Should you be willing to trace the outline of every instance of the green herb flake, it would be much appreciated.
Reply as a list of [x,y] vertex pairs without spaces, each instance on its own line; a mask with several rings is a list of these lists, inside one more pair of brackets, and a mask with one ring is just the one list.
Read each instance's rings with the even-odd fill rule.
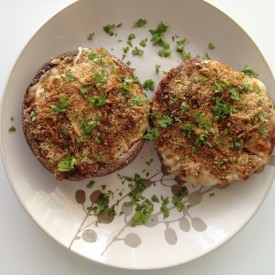
[[187,39],[185,38],[182,39],[176,42],[176,51],[180,53],[182,57],[183,60],[186,61],[191,59],[191,54],[185,50],[185,44],[187,43]]
[[266,115],[262,112],[258,114],[258,116],[260,120],[260,121],[264,122],[268,122],[267,121]]
[[173,123],[173,119],[167,115],[163,116],[163,117],[158,119],[158,121],[159,125],[163,128],[167,128],[169,126]]
[[16,127],[14,126],[10,126],[12,127],[9,127],[8,131],[9,133],[16,132]]
[[65,72],[67,73],[61,74],[61,77],[67,79],[69,81],[74,81],[75,79],[75,77],[69,72]]
[[32,111],[29,116],[30,116],[32,122],[36,120],[36,116],[34,112],[35,111]]
[[224,158],[220,160],[220,163],[223,164],[227,164],[228,163],[228,159]]
[[186,111],[190,110],[190,105],[186,102],[182,102],[181,105],[181,110],[184,112],[188,112]]
[[229,92],[231,95],[231,100],[232,98],[235,102],[236,101],[240,100],[240,96],[239,91],[233,88],[229,90]]
[[88,87],[82,87],[81,86],[80,91],[85,98],[86,96],[90,91],[91,89]]
[[128,37],[128,40],[132,40],[136,38],[135,34],[131,33]]
[[233,106],[223,100],[219,97],[216,97],[215,105],[212,107],[213,115],[213,120],[216,121],[217,121],[225,117],[230,115],[235,112],[236,112],[237,109]]
[[103,63],[103,59],[102,58],[104,54],[105,53],[101,53],[95,50],[93,50],[88,54],[88,58],[93,61],[93,62],[97,64],[101,64]]
[[156,64],[155,67],[155,71],[158,75],[159,74],[161,65]]
[[151,201],[154,202],[159,203],[160,201],[158,197],[154,194],[153,196],[152,194]]
[[146,90],[154,91],[155,87],[155,83],[154,80],[150,79],[146,80],[145,80],[142,86],[144,86],[142,87]]
[[162,204],[160,209],[163,214],[163,217],[164,219],[169,217],[169,210],[168,206],[169,202],[169,197],[164,198],[161,194],[161,198]]
[[143,26],[147,24],[147,20],[145,19],[140,18],[140,19],[137,20],[134,24],[134,28],[138,28]]
[[135,47],[132,51],[132,55],[135,56],[142,56],[144,52],[143,50],[138,48],[139,47]]
[[130,106],[134,107],[135,106],[142,106],[144,103],[143,99],[138,96],[137,97],[131,100],[130,102]]
[[246,75],[250,77],[257,78],[258,78],[259,74],[256,72],[250,67],[246,65],[242,71],[240,72],[242,72]]
[[67,110],[68,105],[69,101],[70,100],[66,97],[63,97],[58,100],[57,105],[53,105],[49,106],[51,107],[51,112],[54,114],[65,113]]
[[96,83],[96,85],[97,87],[107,83],[108,77],[107,79],[108,73],[106,71],[102,70],[100,71],[98,71],[94,72],[92,76],[94,80]]
[[144,139],[148,140],[152,140],[158,138],[160,135],[159,130],[156,128],[152,128],[150,132],[145,134],[143,137]]
[[58,171],[65,172],[70,172],[75,170],[76,158],[72,156],[68,156],[64,157],[59,161],[57,165]]
[[140,46],[145,47],[147,46],[147,40],[149,39],[146,38],[144,39],[142,39],[139,44]]
[[86,186],[88,188],[92,188],[94,186],[95,182],[94,180],[90,180]]
[[268,131],[264,129],[260,129],[262,130],[259,130],[259,136],[265,138],[267,136],[268,132]]
[[11,122],[15,121],[14,120],[14,116],[11,116],[10,119]]
[[95,33],[93,32],[94,33],[90,33],[87,37],[88,40],[91,41],[93,40]]
[[181,130],[181,134],[186,137],[189,138],[191,138],[191,134],[193,133],[194,129],[194,124],[190,123],[188,123],[184,125]]
[[171,52],[169,43],[165,40],[164,35],[167,30],[169,27],[168,23],[163,21],[162,20],[156,29],[150,29],[149,32],[150,32],[152,36],[151,41],[154,46],[157,45],[161,47],[162,47],[162,49],[158,51],[158,55],[162,57],[166,57],[170,56]]
[[154,207],[151,201],[147,199],[146,199],[141,203],[136,205],[135,212],[131,220],[132,224],[133,227],[139,225],[146,223],[146,222],[150,217],[154,209]]
[[209,79],[207,77],[203,76],[201,76],[199,80],[199,85],[201,85],[207,81]]
[[210,42],[209,44],[208,42],[208,49],[213,50],[215,49],[215,45],[214,44]]
[[205,53],[205,58],[209,60],[211,60],[211,59],[208,53]]
[[67,127],[63,125],[61,129],[61,133],[66,136],[68,135],[68,131]]
[[242,140],[233,140],[232,143],[232,148],[239,150],[242,148],[243,142]]
[[123,23],[121,23],[117,25],[113,24],[108,24],[103,27],[104,33],[105,31],[108,35],[112,36],[115,35],[115,30],[123,25],[121,24]]
[[243,92],[247,92],[250,86],[251,85],[249,81],[247,81],[243,83],[242,90]]
[[258,95],[261,91],[261,88],[258,86],[260,85],[254,84],[253,89],[253,91],[257,93]]

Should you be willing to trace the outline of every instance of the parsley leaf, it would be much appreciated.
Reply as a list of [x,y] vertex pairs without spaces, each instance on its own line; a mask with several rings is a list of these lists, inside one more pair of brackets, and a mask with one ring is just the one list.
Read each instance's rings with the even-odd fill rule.
[[141,203],[136,205],[135,212],[132,218],[132,226],[143,224],[148,220],[152,213],[154,209],[153,203],[150,200],[146,199]]
[[130,105],[131,106],[142,106],[144,103],[143,99],[138,96],[137,97],[131,100]]
[[51,112],[54,114],[64,113],[68,110],[67,109],[69,101],[67,97],[63,97],[58,100],[57,105],[53,105],[49,106],[51,107]]
[[76,158],[72,156],[68,156],[64,157],[58,162],[57,167],[59,171],[64,172],[70,172],[75,170]]
[[158,138],[160,134],[158,129],[156,128],[152,128],[150,132],[144,135],[143,138],[147,140],[152,140]]
[[146,80],[145,80],[143,84],[143,88],[146,90],[154,91],[155,87],[155,85],[154,80],[150,79]]
[[251,67],[247,66],[245,66],[243,70],[240,72],[242,72],[246,75],[250,77],[252,77],[256,78],[260,75],[254,71]]
[[214,44],[210,42],[208,45],[208,47],[210,50],[214,50],[215,49],[215,45]]
[[91,41],[93,40],[95,33],[93,32],[94,33],[90,33],[87,37],[88,40]]
[[16,127],[15,126],[11,126],[8,130],[10,133],[13,132],[15,132],[16,131]]
[[103,29],[108,35],[112,36],[116,33],[114,31],[118,28],[122,26],[122,23],[121,23],[117,25],[113,24],[108,24],[103,27]]
[[136,28],[144,26],[147,22],[147,20],[141,18],[139,19],[134,23],[134,27]]
[[158,122],[162,128],[166,128],[173,123],[173,122],[172,118],[167,115],[163,116],[163,117],[158,119]]

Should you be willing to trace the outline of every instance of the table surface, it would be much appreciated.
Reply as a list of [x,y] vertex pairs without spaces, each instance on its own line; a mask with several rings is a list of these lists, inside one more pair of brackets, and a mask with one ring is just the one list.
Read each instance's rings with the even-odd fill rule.
[[[230,241],[210,254],[189,263],[168,269],[147,271],[132,271],[113,268],[94,263],[70,252],[57,243],[39,229],[37,225],[30,219],[17,200],[10,186],[1,161],[0,162],[0,215],[2,222],[0,228],[0,274],[6,275],[23,274],[53,274],[114,274],[168,274],[224,274],[245,275],[262,274],[266,275],[275,274],[275,263],[274,259],[275,249],[275,220],[274,216],[275,202],[275,187],[274,184],[262,206],[246,227]],[[24,46],[35,32],[53,15],[74,1],[70,0],[49,0],[45,1],[29,0],[20,1],[11,0],[0,2],[0,27],[1,31],[0,40],[1,49],[0,54],[0,91],[2,95],[12,67]],[[275,76],[275,38],[274,34],[275,18],[275,1],[271,0],[258,1],[254,0],[207,0],[212,4],[226,13],[246,31],[259,47],[268,63]]]

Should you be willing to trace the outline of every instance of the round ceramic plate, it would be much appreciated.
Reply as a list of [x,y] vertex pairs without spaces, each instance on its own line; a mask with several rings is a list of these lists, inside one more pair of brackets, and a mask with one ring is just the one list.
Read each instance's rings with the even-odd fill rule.
[[[262,203],[273,181],[274,169],[271,164],[245,182],[236,182],[223,189],[215,189],[185,184],[189,193],[182,201],[183,211],[178,211],[172,203],[173,187],[178,184],[177,179],[170,175],[161,167],[152,143],[148,141],[134,162],[118,172],[105,177],[77,182],[57,182],[50,173],[43,168],[30,151],[22,131],[22,103],[26,88],[39,67],[46,61],[59,54],[80,47],[103,47],[121,59],[125,53],[124,62],[130,61],[142,83],[148,79],[153,79],[156,85],[163,76],[164,72],[182,62],[182,54],[176,51],[177,42],[185,38],[184,50],[186,54],[205,56],[227,63],[239,71],[247,64],[259,73],[259,77],[266,85],[269,91],[275,90],[273,77],[263,57],[255,45],[243,30],[229,18],[218,10],[203,1],[177,0],[168,2],[163,0],[139,1],[118,0],[114,2],[110,0],[99,1],[81,0],[66,8],[52,18],[36,33],[23,50],[13,69],[2,101],[1,120],[1,144],[4,163],[11,185],[22,205],[36,223],[48,234],[58,242],[74,252],[89,259],[111,266],[134,269],[149,269],[166,267],[188,262],[208,253],[223,244],[238,232],[250,219]],[[124,204],[129,200],[131,189],[128,185],[134,185],[141,181],[145,182],[144,198],[154,198],[154,209],[150,217],[144,225],[132,226],[132,220],[136,213],[134,207]],[[170,43],[172,54],[167,58],[157,55],[161,47],[152,45],[150,29],[155,29],[162,20],[170,24],[163,37]],[[117,213],[113,218],[99,217],[92,214],[91,208],[92,204],[91,197],[99,189],[109,203],[109,208]],[[147,24],[136,29],[133,24],[139,19],[147,19]],[[132,50],[137,48],[144,51],[141,56],[133,56]],[[103,29],[107,24],[114,35],[107,34]],[[148,46],[142,47],[139,42],[145,38]],[[12,126],[16,127],[15,133],[7,130]],[[129,34],[134,34],[135,38],[129,41]],[[158,74],[155,65],[160,65]],[[209,42],[216,46],[209,48]],[[148,91],[148,96],[152,97],[152,92]],[[270,96],[275,99],[274,93]]]

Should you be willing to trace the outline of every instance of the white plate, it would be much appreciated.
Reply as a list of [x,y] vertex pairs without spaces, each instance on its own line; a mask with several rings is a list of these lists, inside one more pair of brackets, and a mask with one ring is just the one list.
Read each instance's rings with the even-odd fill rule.
[[[177,65],[182,60],[175,50],[170,58],[160,58],[157,54],[157,48],[151,46],[149,29],[155,28],[160,21],[167,21],[170,26],[165,36],[175,46],[170,37],[176,35],[188,38],[189,43],[186,47],[193,55],[209,53],[210,57],[232,65],[237,71],[248,65],[260,73],[260,79],[264,81],[269,91],[275,91],[274,79],[263,57],[255,45],[243,30],[224,14],[203,1],[177,0],[168,2],[163,0],[139,1],[120,0],[114,1],[109,0],[97,1],[86,0],[77,2],[68,7],[52,18],[36,33],[23,50],[13,69],[2,101],[1,120],[1,146],[4,163],[11,184],[21,204],[37,224],[54,239],[72,251],[89,259],[111,266],[134,269],[149,269],[166,267],[188,262],[208,253],[223,244],[238,232],[252,217],[263,201],[272,183],[274,175],[274,167],[268,165],[263,171],[252,176],[250,180],[231,184],[228,188],[217,190],[188,186],[190,194],[185,203],[190,206],[184,213],[178,213],[175,209],[171,209],[169,218],[165,219],[156,207],[151,221],[146,225],[132,227],[129,222],[133,213],[130,208],[126,209],[123,215],[116,217],[111,223],[95,225],[95,218],[86,214],[85,210],[90,204],[89,196],[95,189],[101,189],[100,185],[107,185],[106,191],[112,189],[119,200],[119,191],[127,192],[115,173],[105,177],[95,179],[96,183],[91,189],[86,187],[88,180],[76,183],[65,182],[56,182],[51,174],[46,171],[35,158],[28,147],[22,131],[22,103],[25,90],[39,66],[52,57],[80,46],[91,47],[102,46],[118,57],[122,57],[122,47],[126,46],[127,37],[131,32],[137,36],[132,43],[140,48],[138,44],[141,39],[148,37],[148,44],[142,57],[132,57],[129,52],[125,61],[131,60],[141,81],[151,78],[158,82],[162,76],[155,73],[155,64],[161,64],[161,72]],[[149,198],[153,194],[171,197],[171,185],[175,184],[173,177],[162,174],[158,159],[151,143],[147,142],[137,159],[127,167],[118,172],[122,175],[132,176],[136,173],[155,182],[144,192]],[[108,36],[102,29],[103,25],[122,22],[122,26],[117,29],[117,36]],[[139,18],[146,18],[148,22],[143,28],[133,29],[133,23]],[[82,190],[86,197],[83,205],[75,199],[76,190]],[[94,41],[87,40],[87,34],[95,32]],[[216,46],[215,50],[210,51],[207,46],[210,41]],[[13,125],[18,129],[13,133],[8,133],[8,128]],[[127,197],[118,204],[117,211],[119,211]],[[270,93],[274,101],[275,95]]]

